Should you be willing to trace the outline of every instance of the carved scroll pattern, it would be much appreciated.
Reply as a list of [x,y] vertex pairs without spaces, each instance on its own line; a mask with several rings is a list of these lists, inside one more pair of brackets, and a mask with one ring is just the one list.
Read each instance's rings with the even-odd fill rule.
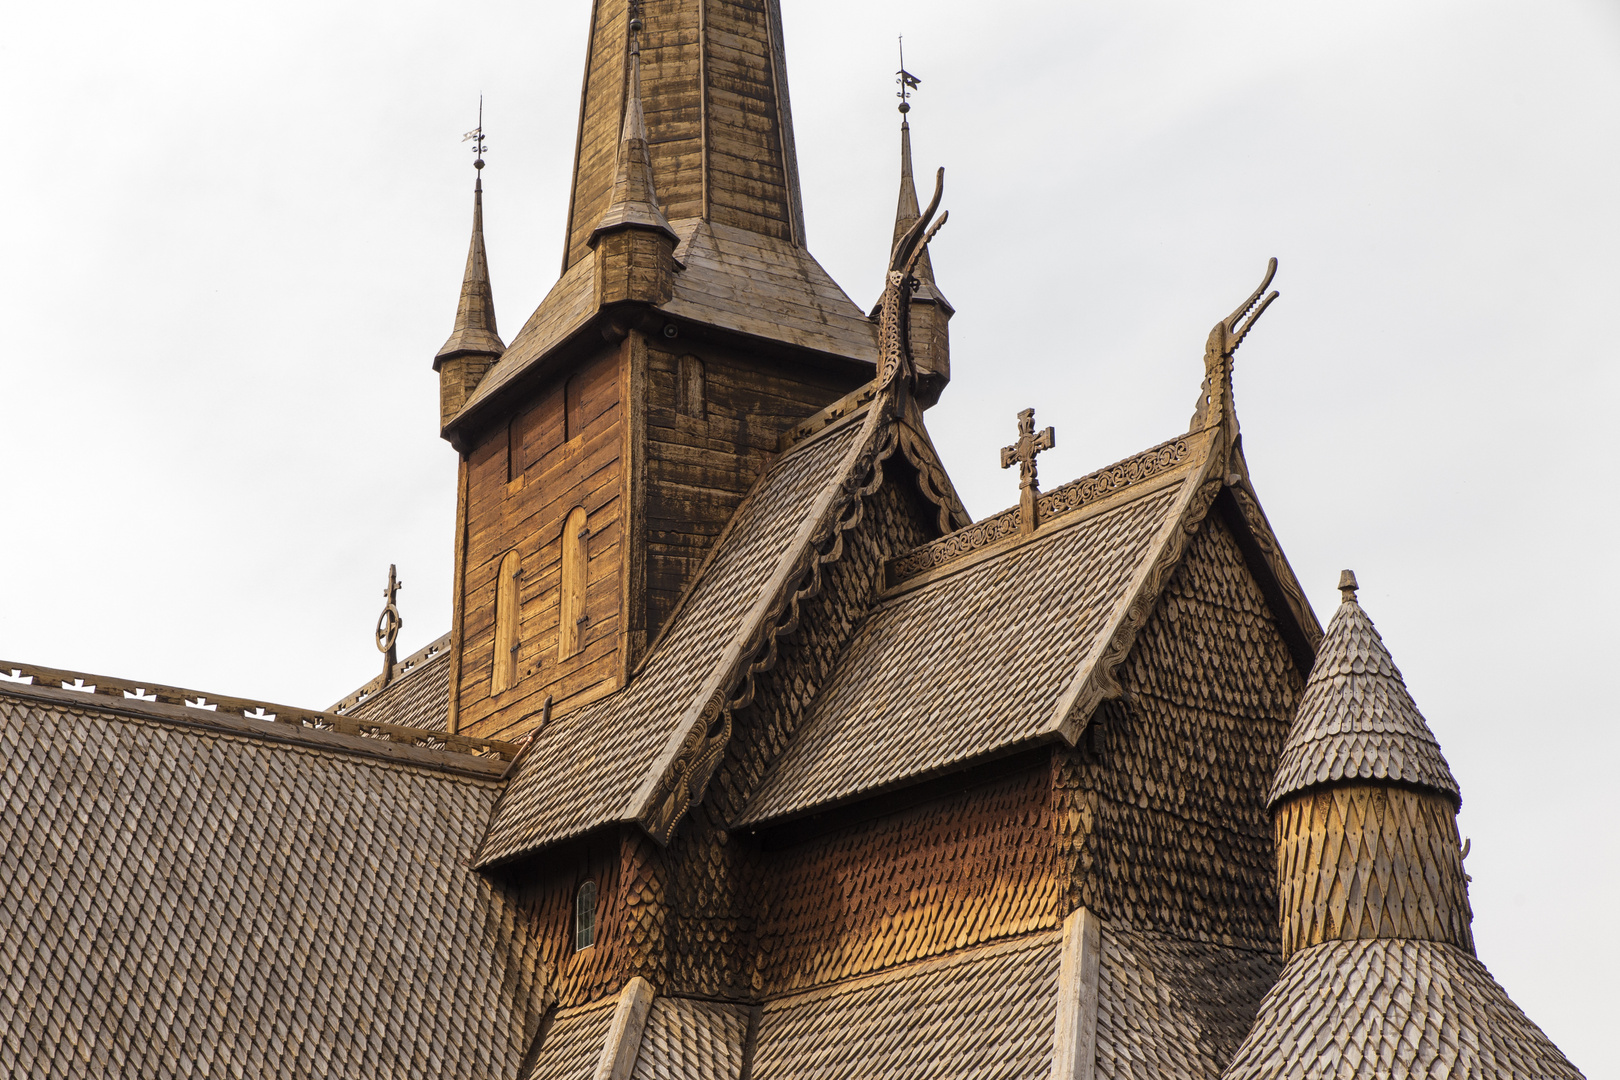
[[733,712],[753,703],[756,675],[775,666],[779,640],[798,629],[801,603],[820,593],[822,567],[840,558],[844,549],[843,536],[863,520],[865,499],[880,490],[885,478],[882,464],[899,449],[898,425],[880,413],[866,446],[851,468],[809,544],[778,603],[760,623],[741,653],[742,662],[711,697],[695,725],[683,741],[669,770],[647,804],[654,809],[640,817],[643,825],[660,843],[668,844],[681,817],[701,798],[733,732]]
[[[1184,436],[1163,443],[1132,457],[1040,495],[1037,506],[1041,522],[1075,511],[1136,484],[1167,472],[1189,460],[1193,444]],[[1019,510],[1015,507],[958,530],[890,562],[890,581],[897,584],[1003,539],[1019,534]]]
[[643,822],[648,831],[664,843],[668,842],[677,821],[689,806],[700,797],[723,753],[732,731],[732,710],[726,707],[724,691],[716,690],[707,701],[696,723],[685,737],[660,787],[651,801],[654,810]]
[[1276,542],[1271,529],[1259,504],[1245,482],[1232,486],[1230,490],[1256,544],[1260,549],[1313,651],[1320,645],[1323,632],[1291,569]]
[[939,530],[945,535],[972,523],[962,505],[929,440],[909,423],[901,423],[898,430],[899,446],[906,459],[917,471],[919,488],[924,497],[937,508]]

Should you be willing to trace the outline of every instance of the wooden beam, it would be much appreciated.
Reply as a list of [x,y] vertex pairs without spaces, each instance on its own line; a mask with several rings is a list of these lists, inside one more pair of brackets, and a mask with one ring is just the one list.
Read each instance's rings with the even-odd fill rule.
[[602,1052],[593,1075],[593,1080],[628,1080],[634,1066],[654,995],[651,985],[641,976],[633,976],[621,992]]
[[1070,914],[1064,921],[1054,1036],[1054,1047],[1051,1080],[1094,1080],[1095,1075],[1099,969],[1101,948],[1101,919],[1082,906]]

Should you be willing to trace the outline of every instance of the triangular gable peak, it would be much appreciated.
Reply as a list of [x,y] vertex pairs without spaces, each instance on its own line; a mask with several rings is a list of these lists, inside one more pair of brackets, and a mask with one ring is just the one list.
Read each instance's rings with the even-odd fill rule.
[[[1271,607],[1301,680],[1309,670],[1321,630],[1267,522],[1243,465],[1231,397],[1231,355],[1255,319],[1263,288],[1212,332],[1199,411],[1190,432],[1032,498],[1035,526],[1026,528],[1024,507],[1013,507],[890,560],[885,569],[887,591],[855,636],[799,742],[789,748],[733,825],[755,829],[927,780],[1046,742],[1074,744],[1100,704],[1123,693],[1117,674],[1211,510],[1218,514]],[[935,673],[916,686],[918,670]]]

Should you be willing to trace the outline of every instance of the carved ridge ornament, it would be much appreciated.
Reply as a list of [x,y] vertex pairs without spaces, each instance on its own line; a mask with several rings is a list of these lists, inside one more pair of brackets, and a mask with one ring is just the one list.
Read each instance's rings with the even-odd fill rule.
[[667,774],[652,801],[653,810],[642,822],[645,828],[663,843],[668,844],[676,823],[688,807],[699,799],[723,753],[732,731],[732,710],[726,707],[724,691],[717,689],[710,697],[699,716],[698,721],[686,735]]
[[[1162,474],[1186,462],[1192,453],[1192,442],[1188,436],[1181,436],[1040,495],[1038,516],[1043,525],[1053,518],[1071,513],[1134,485]],[[1020,528],[1019,507],[1012,507],[988,518],[946,535],[890,562],[890,583],[897,584],[1008,537],[1018,535]]]
[[1199,530],[1225,482],[1219,477],[1203,480],[1186,507],[1179,515],[1176,525],[1149,572],[1133,595],[1102,653],[1098,656],[1086,681],[1062,721],[1064,731],[1077,739],[1082,727],[1102,701],[1120,697],[1124,693],[1114,673],[1132,649],[1137,634],[1155,609],[1167,579],[1180,564],[1188,543]]
[[1275,540],[1267,520],[1258,502],[1244,482],[1228,486],[1255,543],[1271,568],[1272,573],[1294,613],[1296,620],[1314,652],[1319,646],[1323,636],[1323,632],[1308,603],[1297,580]]

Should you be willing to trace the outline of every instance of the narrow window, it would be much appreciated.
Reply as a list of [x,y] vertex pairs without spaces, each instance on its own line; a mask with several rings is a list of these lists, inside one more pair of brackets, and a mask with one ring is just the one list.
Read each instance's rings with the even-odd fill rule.
[[575,951],[581,951],[594,945],[595,935],[595,927],[596,887],[594,881],[588,880],[579,887],[576,899],[575,928]]
[[516,682],[519,620],[519,579],[521,575],[520,558],[515,550],[506,553],[500,561],[497,577],[494,654],[491,687],[491,695],[500,694]]
[[507,474],[506,478],[509,483],[523,472],[523,464],[521,458],[522,426],[519,419],[515,417],[508,422],[506,435],[507,447]]
[[564,524],[562,535],[561,572],[561,603],[559,633],[559,658],[567,658],[579,652],[582,646],[587,622],[585,607],[589,530],[586,511],[583,507],[575,507],[569,514]]
[[585,423],[583,399],[582,380],[580,375],[576,373],[567,379],[564,390],[564,439],[570,440],[583,433]]
[[696,419],[706,419],[706,392],[704,363],[697,357],[690,354],[679,357],[677,369],[676,402],[678,413]]

